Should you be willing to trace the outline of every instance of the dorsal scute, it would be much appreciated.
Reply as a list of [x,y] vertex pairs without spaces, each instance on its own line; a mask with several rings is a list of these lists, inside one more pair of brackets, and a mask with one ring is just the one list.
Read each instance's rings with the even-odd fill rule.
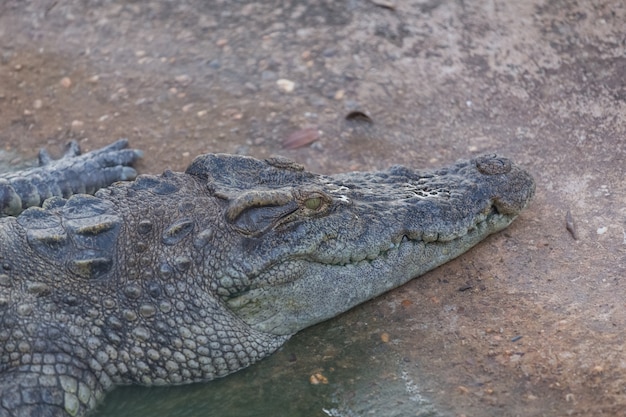
[[121,219],[112,201],[87,195],[76,195],[66,200],[57,198],[43,208],[33,207],[26,210],[17,218],[17,222],[26,232],[27,242],[34,251],[51,262],[64,265],[71,273],[80,278],[93,279],[100,278],[111,271],[115,262],[113,256],[121,223]]

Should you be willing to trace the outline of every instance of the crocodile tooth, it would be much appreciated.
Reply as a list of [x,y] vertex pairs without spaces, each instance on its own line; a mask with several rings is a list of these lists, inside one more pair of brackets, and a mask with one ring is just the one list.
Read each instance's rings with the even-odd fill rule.
[[428,243],[437,241],[439,236],[439,233],[432,231],[430,232],[424,232],[422,239],[423,241]]
[[357,263],[363,260],[367,257],[365,253],[362,253],[360,252],[350,257],[350,263]]
[[408,238],[415,241],[422,240],[422,238],[423,234],[421,230],[412,230],[414,231],[409,231],[407,234]]

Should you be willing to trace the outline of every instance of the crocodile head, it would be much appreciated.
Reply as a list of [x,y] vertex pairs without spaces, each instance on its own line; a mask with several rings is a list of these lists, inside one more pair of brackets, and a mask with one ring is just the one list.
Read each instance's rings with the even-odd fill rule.
[[382,172],[352,173],[327,176],[310,173],[294,162],[279,157],[262,161],[241,156],[208,154],[198,157],[186,172],[205,182],[210,192],[217,200],[222,223],[228,230],[222,233],[220,260],[213,259],[215,290],[233,313],[257,331],[277,335],[291,335],[299,330],[341,313],[460,255],[487,236],[508,226],[528,203],[535,190],[531,176],[505,158],[493,155],[459,162],[449,167],[433,171],[420,171],[398,166]]

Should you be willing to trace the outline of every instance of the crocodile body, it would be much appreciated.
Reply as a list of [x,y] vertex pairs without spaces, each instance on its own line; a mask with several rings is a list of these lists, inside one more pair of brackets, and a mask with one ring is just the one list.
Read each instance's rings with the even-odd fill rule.
[[[420,171],[398,166],[385,171],[327,176],[310,173],[294,162],[279,157],[263,161],[241,156],[208,154],[198,157],[184,173],[166,172],[160,176],[139,176],[134,182],[116,183],[90,196],[80,194],[67,199],[53,198],[14,217],[0,218],[0,416],[84,416],[108,391],[119,384],[168,385],[210,380],[239,370],[274,352],[295,332],[336,315],[401,284],[461,254],[488,235],[506,227],[528,203],[535,189],[531,176],[505,158],[488,155],[433,171]],[[129,152],[120,167],[132,163]]]

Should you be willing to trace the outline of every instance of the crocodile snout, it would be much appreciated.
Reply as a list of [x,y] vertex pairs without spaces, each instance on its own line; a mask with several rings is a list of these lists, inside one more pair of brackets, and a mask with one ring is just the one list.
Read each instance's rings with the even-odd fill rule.
[[529,174],[515,165],[507,158],[493,154],[479,157],[475,159],[476,168],[481,174],[491,177],[486,180],[492,184],[492,197],[493,207],[501,214],[512,215],[514,216],[520,213],[528,204],[534,193],[535,187],[534,181]]

